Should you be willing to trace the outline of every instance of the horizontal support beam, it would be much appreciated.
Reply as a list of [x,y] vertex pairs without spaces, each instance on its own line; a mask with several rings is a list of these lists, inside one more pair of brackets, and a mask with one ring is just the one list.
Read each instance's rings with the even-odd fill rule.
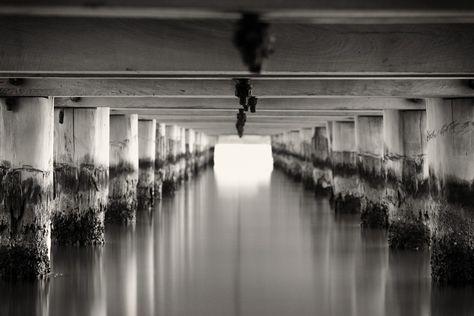
[[[232,42],[235,25],[233,20],[171,20],[155,19],[30,17],[2,16],[0,23],[2,34],[0,49],[0,72],[5,76],[52,76],[63,75],[72,76],[92,74],[113,75],[154,75],[219,74],[237,76],[244,76],[249,74]],[[361,76],[372,75],[389,76],[398,75],[439,76],[474,75],[474,24],[429,24],[331,25],[272,23],[271,29],[276,38],[275,52],[264,64],[264,74],[349,75]]]
[[[302,116],[294,117],[296,116],[256,116],[249,113],[247,115],[246,124],[250,123],[261,124],[261,123],[270,124],[274,123],[277,124],[281,123],[286,124],[286,123],[293,124],[302,124],[324,122],[333,120],[344,121],[354,121],[354,116],[310,116],[306,117]],[[161,123],[170,123],[179,125],[186,123],[193,123],[214,125],[218,123],[228,123],[232,124],[236,122],[236,115],[216,116],[209,116],[203,115],[186,117],[184,116],[177,117],[172,115],[168,116],[148,115],[140,115],[139,118],[144,119],[155,119]]]
[[[423,100],[417,100],[415,103],[413,100],[398,98],[382,98],[363,97],[359,98],[316,98],[312,99],[304,98],[277,98],[273,99],[267,98],[258,100],[257,111],[264,110],[292,111],[299,110],[373,110],[396,109],[425,109],[425,104]],[[89,98],[82,98],[76,102],[68,98],[54,98],[55,107],[100,107],[104,106],[114,108],[142,108],[195,109],[232,109],[237,110],[240,106],[237,98],[225,98],[221,99],[217,98],[206,99],[202,98],[170,98],[148,97],[93,97]]]
[[[205,79],[201,78],[191,79],[170,78],[166,79],[135,79],[125,78],[121,79],[87,78],[25,78],[20,81],[6,78],[0,78],[0,96],[52,96],[61,97],[128,96],[151,97],[157,96],[170,97],[235,98],[235,81],[231,79]],[[252,94],[260,98],[273,98],[286,97],[299,98],[342,97],[351,96],[425,98],[432,97],[474,97],[473,79],[411,79],[407,78],[393,79],[317,79],[313,78],[299,79],[277,78],[270,79],[258,78],[251,80]]]
[[[271,135],[293,130],[297,130],[306,127],[326,126],[321,123],[321,124],[299,125],[293,125],[289,124],[273,126],[265,125],[260,125],[256,126],[251,124],[246,124],[244,128],[244,135]],[[182,124],[178,125],[187,128],[191,128],[197,131],[203,132],[208,135],[237,135],[236,129],[234,125],[220,125],[211,127],[209,126]]]
[[[111,114],[137,114],[140,116],[154,116],[158,119],[162,117],[175,117],[173,118],[202,116],[213,117],[228,116],[235,117],[238,109],[179,109],[159,108],[151,109],[120,108],[116,109],[111,109]],[[261,109],[255,113],[248,113],[249,116],[256,117],[300,117],[304,118],[309,117],[340,116],[353,116],[357,115],[374,116],[378,116],[383,114],[383,111],[358,110],[354,111],[323,111],[319,110],[293,111],[289,110],[285,111],[271,110],[261,110]]]
[[473,6],[469,1],[457,0],[447,2],[439,0],[433,1],[424,0],[395,2],[388,0],[367,0],[349,1],[345,0],[331,1],[314,1],[304,0],[280,1],[262,0],[258,1],[246,0],[235,1],[229,0],[216,2],[208,0],[202,1],[191,0],[171,1],[121,1],[117,0],[104,2],[99,5],[86,5],[84,1],[78,0],[63,2],[43,0],[39,1],[29,0],[20,1],[1,1],[0,6],[0,14],[78,17],[76,16],[115,17],[186,19],[234,19],[238,16],[235,12],[247,11],[259,12],[268,20],[300,21],[304,20],[314,23],[356,23],[370,23],[366,20],[390,23],[451,23],[471,21]]
[[241,138],[240,138],[236,135],[225,135],[227,136],[222,136],[218,137],[217,144],[266,144],[270,145],[271,141],[269,137],[259,136],[245,136]]

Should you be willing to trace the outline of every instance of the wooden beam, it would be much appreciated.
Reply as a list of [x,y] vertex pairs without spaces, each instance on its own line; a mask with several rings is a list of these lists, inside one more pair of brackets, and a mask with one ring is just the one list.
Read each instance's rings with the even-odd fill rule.
[[[125,78],[121,79],[89,78],[25,78],[20,81],[7,78],[0,78],[0,96],[53,96],[57,97],[130,96],[151,97],[155,96],[170,97],[235,98],[235,81],[230,78],[207,78],[186,79],[172,78],[156,79],[152,78],[144,79],[135,79]],[[338,79],[304,78],[299,79],[277,78],[256,78],[251,81],[253,95],[262,98],[277,98],[281,97],[306,98],[360,96],[421,98],[436,97],[474,97],[474,89],[469,79],[412,79],[408,78],[388,79]]]
[[[308,124],[317,123],[335,120],[342,121],[354,121],[354,116],[317,116],[303,117],[281,116],[256,116],[248,114],[246,124],[250,123],[261,124],[271,124],[275,123],[277,125],[281,123],[284,124]],[[192,123],[214,125],[220,123],[235,124],[236,120],[236,115],[228,116],[205,116],[205,115],[190,117],[182,116],[178,117],[172,115],[168,116],[146,115],[140,115],[139,118],[144,119],[155,119],[159,122],[164,123],[168,123],[180,125],[186,123]]]
[[[248,73],[232,43],[232,38],[235,27],[233,21],[221,20],[178,20],[101,18],[63,18],[2,16],[0,23],[2,34],[0,49],[0,72],[5,76],[68,76],[105,75],[122,76],[208,74],[220,74],[245,77]],[[275,23],[270,27],[276,38],[275,52],[264,65],[264,74],[345,75],[365,76],[369,75],[392,76],[396,75],[415,76],[453,76],[474,74],[474,24],[358,25],[328,25]]]
[[146,0],[133,1],[113,0],[89,5],[81,0],[58,1],[40,0],[31,0],[13,1],[3,0],[0,4],[0,14],[55,16],[77,16],[118,17],[184,19],[204,18],[209,19],[234,19],[238,16],[235,12],[247,11],[260,12],[267,20],[290,20],[294,19],[311,21],[315,23],[345,23],[349,22],[369,23],[366,21],[377,21],[391,23],[418,22],[451,23],[469,21],[470,14],[474,8],[471,2],[460,0],[447,1],[435,0],[400,1],[396,2],[388,0],[363,0],[353,1],[345,0],[325,1],[295,0],[291,1],[251,0],[222,0],[218,2],[209,0],[152,1]]
[[[201,116],[214,117],[225,116],[236,117],[237,109],[180,109],[158,108],[151,109],[151,108],[146,109],[126,108],[118,108],[116,109],[111,109],[111,114],[137,114],[141,116],[171,117],[176,117],[176,118]],[[346,111],[339,110],[339,111],[310,110],[294,111],[289,110],[285,111],[271,110],[260,110],[255,113],[248,113],[249,116],[260,117],[304,117],[339,116],[352,116],[359,115],[378,116],[383,114],[383,111],[364,110]]]
[[240,138],[236,135],[224,135],[226,136],[222,136],[218,137],[217,144],[266,144],[270,145],[271,141],[270,137],[264,136],[255,136],[245,135],[244,137]]
[[[316,98],[312,99],[304,98],[300,98],[294,99],[290,98],[260,99],[257,105],[257,111],[264,110],[286,111],[305,110],[327,110],[331,111],[338,110],[373,110],[396,109],[425,109],[425,105],[423,99],[418,103],[411,100],[399,98],[380,98],[364,97],[358,98]],[[177,98],[141,97],[93,97],[89,98],[81,98],[77,103],[68,98],[55,98],[54,101],[56,107],[96,107],[107,106],[113,108],[141,108],[139,109],[154,108],[183,109],[230,109],[237,110],[240,106],[237,99],[225,98],[221,99],[217,98],[206,99],[202,98]]]
[[[306,127],[325,126],[325,123],[318,123],[316,124],[306,124],[302,125],[298,124],[290,124],[270,125],[262,124],[256,125],[252,124],[248,124],[244,127],[245,135],[269,135],[281,133],[286,131],[297,130]],[[187,123],[183,124],[179,124],[179,126],[187,128],[191,128],[197,131],[203,132],[208,135],[237,135],[235,125],[226,123],[224,124],[218,124],[214,126],[206,125],[190,124]]]

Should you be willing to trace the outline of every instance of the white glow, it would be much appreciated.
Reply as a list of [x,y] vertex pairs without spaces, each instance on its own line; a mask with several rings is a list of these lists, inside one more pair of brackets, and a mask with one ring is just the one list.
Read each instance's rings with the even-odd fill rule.
[[215,170],[218,187],[236,188],[253,190],[260,185],[269,184],[271,172],[273,168],[273,161],[271,153],[271,148],[269,144],[217,144],[215,147],[215,163],[214,170]]

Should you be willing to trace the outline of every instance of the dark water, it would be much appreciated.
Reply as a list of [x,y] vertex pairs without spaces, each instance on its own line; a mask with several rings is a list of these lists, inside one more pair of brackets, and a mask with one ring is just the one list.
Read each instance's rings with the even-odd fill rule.
[[198,178],[182,186],[174,199],[165,200],[151,212],[139,212],[136,228],[107,227],[105,247],[94,249],[55,247],[52,254],[54,276],[47,281],[31,283],[0,283],[0,315],[206,315],[273,315],[474,315],[474,291],[470,288],[438,288],[431,285],[428,253],[402,252],[388,252],[385,232],[372,230],[362,231],[357,216],[335,216],[326,200],[318,200],[276,170],[256,183],[237,184],[233,179],[230,183],[216,172],[207,171]]

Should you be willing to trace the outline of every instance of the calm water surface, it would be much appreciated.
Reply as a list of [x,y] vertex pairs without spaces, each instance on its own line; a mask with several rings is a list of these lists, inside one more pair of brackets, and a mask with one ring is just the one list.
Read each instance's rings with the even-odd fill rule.
[[141,211],[135,228],[107,227],[105,247],[93,249],[54,247],[52,252],[53,276],[48,281],[8,283],[0,283],[0,315],[194,315],[260,315],[474,315],[474,290],[470,288],[439,288],[431,285],[428,253],[404,252],[389,252],[384,231],[361,230],[357,216],[335,216],[327,200],[319,200],[279,172],[274,171],[255,182],[238,181],[227,175],[208,170],[197,178],[183,185],[173,199],[168,199],[157,205],[152,212]]

